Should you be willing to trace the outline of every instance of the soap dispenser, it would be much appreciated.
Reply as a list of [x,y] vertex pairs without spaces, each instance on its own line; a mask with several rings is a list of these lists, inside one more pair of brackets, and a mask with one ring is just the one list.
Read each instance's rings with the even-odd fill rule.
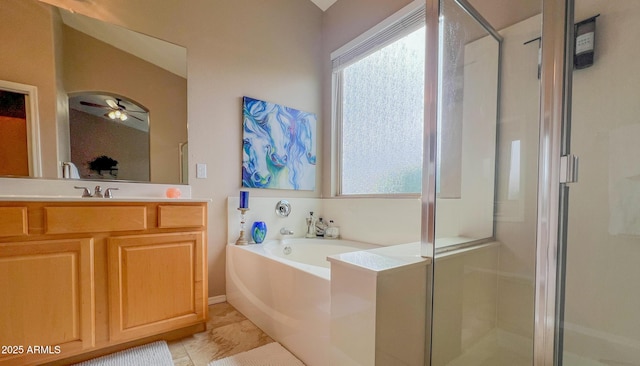
[[307,230],[305,237],[308,238],[315,238],[316,236],[316,229],[315,224],[316,222],[314,217],[313,216],[313,212],[310,212],[310,217],[306,218]]
[[320,217],[316,223],[315,225],[316,229],[316,235],[319,237],[323,237],[325,236],[325,232],[328,226],[326,223],[327,222],[324,222],[322,217]]

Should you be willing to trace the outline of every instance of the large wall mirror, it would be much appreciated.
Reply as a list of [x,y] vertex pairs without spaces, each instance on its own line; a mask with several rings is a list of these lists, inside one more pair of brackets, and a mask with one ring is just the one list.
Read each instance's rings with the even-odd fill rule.
[[[0,149],[0,175],[18,177],[101,179],[173,184],[187,184],[187,94],[186,51],[183,47],[33,0],[3,0],[0,9],[0,87],[0,97],[5,89],[10,97],[22,91],[3,87],[2,81],[35,89],[23,98],[0,98],[0,121],[11,119],[14,130],[16,123],[24,123],[25,128],[14,141],[14,146],[23,146],[20,160],[11,149]],[[17,114],[14,107],[6,104],[17,99],[25,111]],[[31,166],[3,169],[4,165],[16,166],[18,160]],[[28,108],[30,99],[36,101],[34,111]],[[102,169],[107,161],[111,166]],[[25,114],[23,119],[14,118]]]

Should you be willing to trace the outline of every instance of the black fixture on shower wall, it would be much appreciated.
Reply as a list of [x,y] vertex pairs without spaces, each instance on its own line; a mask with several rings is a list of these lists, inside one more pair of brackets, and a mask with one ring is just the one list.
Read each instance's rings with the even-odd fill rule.
[[579,22],[575,24],[574,33],[575,40],[574,61],[574,69],[583,69],[592,66],[594,62],[595,39],[596,19],[600,14],[597,15]]
[[524,45],[526,45],[535,41],[538,41],[538,61],[537,66],[538,64],[537,70],[538,74],[537,75],[538,79],[540,79],[541,73],[541,63],[542,59],[541,50],[541,37],[538,37],[524,43]]
[[[583,69],[592,66],[594,62],[595,38],[595,29],[596,19],[600,14],[594,16],[574,24],[574,69]],[[540,79],[541,71],[541,37],[538,37],[523,43],[526,45],[535,41],[538,41],[538,79]]]

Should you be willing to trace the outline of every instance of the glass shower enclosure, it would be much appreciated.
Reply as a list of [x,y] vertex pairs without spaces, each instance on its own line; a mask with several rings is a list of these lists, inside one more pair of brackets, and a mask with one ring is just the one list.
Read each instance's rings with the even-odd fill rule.
[[[637,284],[640,277],[640,133],[638,94],[640,75],[635,69],[640,52],[635,36],[640,34],[640,1],[554,0],[508,2],[511,9],[499,12],[494,0],[427,0],[427,57],[425,155],[427,169],[423,181],[422,254],[433,258],[431,335],[427,342],[430,365],[640,366],[640,292]],[[502,17],[528,5],[532,11],[503,24]]]
[[427,1],[427,67],[426,110],[425,159],[433,169],[423,180],[423,214],[422,253],[433,258],[432,304],[430,365],[470,365],[505,366],[532,365],[534,357],[534,335],[537,197],[540,88],[538,60],[542,19],[540,1],[521,1],[517,12],[502,12],[495,1],[480,0]]
[[[640,2],[633,0],[600,1],[594,0],[569,0],[566,33],[567,55],[566,115],[563,126],[562,155],[580,157],[577,179],[566,179],[561,185],[560,203],[561,209],[558,254],[558,273],[555,364],[570,366],[640,366],[640,286],[640,175],[640,106],[638,102],[640,75],[636,69],[640,55],[640,47],[636,37],[640,35]],[[585,65],[581,60],[590,53],[589,64]]]

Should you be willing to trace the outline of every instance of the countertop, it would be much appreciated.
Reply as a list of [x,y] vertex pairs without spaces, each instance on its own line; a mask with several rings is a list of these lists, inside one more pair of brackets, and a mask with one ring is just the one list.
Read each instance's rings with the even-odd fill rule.
[[202,202],[211,202],[211,199],[180,198],[176,199],[163,197],[127,197],[105,198],[87,198],[63,196],[58,196],[10,195],[0,195],[0,202],[4,201],[15,202],[21,201],[28,202],[83,202],[98,203],[121,202],[165,202],[169,203],[173,202],[177,203]]

